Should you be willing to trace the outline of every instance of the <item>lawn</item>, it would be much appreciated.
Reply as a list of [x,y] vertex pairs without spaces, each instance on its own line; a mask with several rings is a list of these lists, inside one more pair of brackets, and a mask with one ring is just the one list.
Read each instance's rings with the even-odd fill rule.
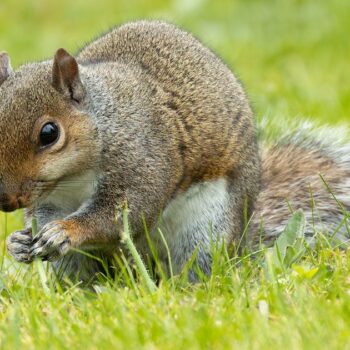
[[[213,276],[196,285],[191,286],[178,279],[161,282],[156,292],[150,294],[141,282],[134,282],[126,272],[114,280],[104,279],[90,291],[71,284],[61,289],[39,261],[29,267],[17,264],[8,257],[3,243],[6,235],[23,225],[21,213],[6,215],[0,212],[0,291],[0,349],[48,349],[52,348],[119,349],[216,349],[237,348],[242,349],[319,348],[350,349],[350,256],[348,252],[330,248],[323,244],[312,250],[306,249],[294,263],[283,265],[280,270],[270,266],[268,252],[262,252],[256,260],[244,255],[241,259],[217,258]],[[203,42],[218,53],[243,82],[252,102],[257,121],[264,117],[274,121],[288,123],[296,118],[313,120],[315,124],[335,124],[346,125],[350,115],[350,20],[350,2],[346,0],[315,1],[291,0],[240,0],[203,0],[151,1],[101,0],[97,2],[85,0],[50,2],[41,0],[19,1],[1,0],[0,5],[0,50],[9,51],[15,67],[24,62],[51,57],[57,48],[64,47],[73,52],[100,32],[118,23],[141,18],[159,18],[171,21],[191,31]],[[269,131],[278,135],[278,129]]]

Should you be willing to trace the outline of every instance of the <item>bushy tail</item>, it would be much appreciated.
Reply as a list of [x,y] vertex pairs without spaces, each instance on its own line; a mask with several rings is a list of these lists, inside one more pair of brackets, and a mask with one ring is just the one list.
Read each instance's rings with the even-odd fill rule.
[[300,208],[304,211],[307,222],[306,235],[310,237],[321,234],[338,243],[350,241],[350,223],[347,219],[347,212],[350,207],[350,139],[346,130],[334,128],[316,128],[310,123],[305,122],[300,126],[289,127],[289,132],[275,132],[284,135],[272,143],[271,138],[263,133],[267,126],[262,123],[260,130],[260,141],[262,152],[262,176],[261,191],[256,202],[254,213],[249,225],[250,242],[257,246],[262,242],[268,245],[272,244],[274,239],[282,232],[292,212]]

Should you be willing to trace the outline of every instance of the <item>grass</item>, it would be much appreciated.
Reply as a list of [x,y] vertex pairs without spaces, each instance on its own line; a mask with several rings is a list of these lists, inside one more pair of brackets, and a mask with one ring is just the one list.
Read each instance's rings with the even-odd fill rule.
[[[0,233],[3,238],[0,245],[0,348],[7,349],[26,348],[30,349],[71,348],[101,349],[108,348],[146,349],[209,348],[221,349],[232,348],[248,349],[283,348],[350,348],[350,257],[348,252],[330,248],[323,244],[312,250],[306,249],[293,264],[276,270],[267,267],[266,251],[254,259],[244,256],[240,259],[227,260],[224,255],[217,254],[213,276],[198,285],[188,285],[179,278],[162,282],[153,294],[140,283],[133,284],[125,268],[115,280],[105,279],[99,283],[94,292],[71,285],[61,289],[53,284],[54,279],[40,262],[25,267],[14,262],[5,254],[4,237],[23,225],[21,213],[6,215],[0,213]],[[137,18],[162,18],[170,20],[190,30],[206,44],[216,51],[239,75],[249,94],[258,120],[265,116],[272,120],[293,120],[296,116],[309,118],[318,123],[340,124],[346,122],[350,114],[349,23],[350,2],[346,0],[319,1],[285,0],[213,1],[205,0],[149,1],[101,0],[97,3],[86,0],[47,2],[42,0],[20,1],[1,0],[0,5],[0,47],[10,53],[15,66],[23,62],[52,56],[55,50],[62,46],[74,52],[81,43],[114,24]]]

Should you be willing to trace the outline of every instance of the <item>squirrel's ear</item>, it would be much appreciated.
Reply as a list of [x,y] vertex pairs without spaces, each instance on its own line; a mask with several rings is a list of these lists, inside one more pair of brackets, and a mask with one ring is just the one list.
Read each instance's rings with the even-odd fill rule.
[[85,94],[85,90],[83,85],[80,79],[78,65],[74,57],[70,55],[67,51],[61,48],[57,50],[54,58],[52,74],[52,84],[55,89],[66,97],[79,103],[83,100]]
[[8,55],[6,52],[0,52],[0,85],[7,79],[12,72],[12,69],[9,56]]

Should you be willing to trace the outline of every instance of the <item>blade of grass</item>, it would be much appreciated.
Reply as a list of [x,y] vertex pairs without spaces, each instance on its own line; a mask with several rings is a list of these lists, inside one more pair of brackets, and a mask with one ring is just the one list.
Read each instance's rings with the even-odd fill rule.
[[[126,246],[135,262],[141,276],[149,292],[154,292],[158,289],[155,284],[150,277],[141,257],[138,252],[131,238],[131,235],[129,227],[128,216],[128,209],[126,204],[123,210],[123,231],[121,234],[121,239],[122,243]],[[118,220],[118,217],[115,218]]]

